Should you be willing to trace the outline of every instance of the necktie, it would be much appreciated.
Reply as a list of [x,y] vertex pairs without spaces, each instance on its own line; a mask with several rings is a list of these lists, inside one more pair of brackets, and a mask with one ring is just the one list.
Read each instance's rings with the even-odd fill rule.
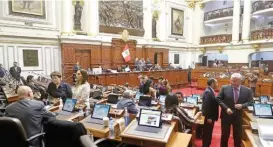
[[237,103],[239,97],[238,94],[238,88],[234,88],[234,102]]

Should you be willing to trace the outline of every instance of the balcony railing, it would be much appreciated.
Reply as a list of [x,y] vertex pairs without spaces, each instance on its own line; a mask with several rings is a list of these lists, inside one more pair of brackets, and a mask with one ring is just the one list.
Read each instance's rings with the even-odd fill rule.
[[251,32],[251,40],[261,40],[272,39],[273,37],[273,28],[266,28],[268,29],[256,30]]
[[254,12],[267,9],[272,8],[273,8],[273,1],[257,1],[253,3],[252,6],[252,12]]
[[200,44],[210,44],[225,43],[230,43],[232,40],[232,35],[230,34],[221,34],[221,35],[205,36],[201,37],[200,40]]
[[204,15],[204,21],[210,20],[218,18],[226,17],[231,16],[233,16],[233,7],[228,7],[230,8],[219,9],[208,12],[207,11]]

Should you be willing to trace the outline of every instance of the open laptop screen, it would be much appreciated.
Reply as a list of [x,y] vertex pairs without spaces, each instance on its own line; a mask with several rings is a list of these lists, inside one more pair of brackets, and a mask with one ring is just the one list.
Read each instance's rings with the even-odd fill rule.
[[265,103],[269,101],[269,97],[267,96],[260,96],[260,101],[261,103]]
[[110,105],[100,104],[95,104],[94,109],[92,114],[92,118],[101,119],[103,119],[103,117],[107,117],[110,110]]
[[137,91],[135,98],[137,100],[141,99],[140,98],[140,96],[143,96],[145,94],[138,92]]
[[62,109],[64,111],[73,112],[75,106],[77,101],[77,99],[71,99],[67,98],[64,105]]
[[193,97],[189,96],[188,98],[187,96],[187,102],[189,103],[193,103],[191,104],[197,105],[198,101],[198,97]]
[[201,95],[197,94],[192,94],[192,97],[197,97],[197,99],[201,99]]
[[256,116],[272,116],[272,105],[270,104],[253,104],[254,108],[254,112]]
[[160,104],[163,105],[165,104],[166,95],[160,95],[159,98]]
[[109,93],[107,102],[113,104],[117,104],[118,100],[118,98],[119,96],[115,94],[110,94]]
[[140,115],[139,122],[138,124],[142,126],[146,126],[159,128],[160,126],[162,112],[157,110],[146,109],[142,109],[140,111]]

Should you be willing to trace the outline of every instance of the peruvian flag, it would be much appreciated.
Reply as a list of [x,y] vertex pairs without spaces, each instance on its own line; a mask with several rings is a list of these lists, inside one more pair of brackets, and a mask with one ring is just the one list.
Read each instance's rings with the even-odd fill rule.
[[124,58],[125,62],[129,62],[131,59],[128,45],[126,44],[122,52],[122,57]]

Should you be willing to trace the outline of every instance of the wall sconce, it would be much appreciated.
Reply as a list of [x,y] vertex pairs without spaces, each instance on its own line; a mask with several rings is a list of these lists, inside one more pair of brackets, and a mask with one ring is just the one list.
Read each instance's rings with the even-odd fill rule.
[[204,56],[205,52],[206,54],[206,48],[200,48],[200,50]]
[[221,55],[223,52],[223,48],[225,47],[218,47],[217,49]]
[[260,44],[254,44],[253,47],[257,53],[258,51],[259,53],[261,46]]
[[186,0],[187,4],[188,2],[188,7],[190,8],[194,8],[197,2],[198,4],[199,2],[199,6],[201,9],[204,8],[204,3],[201,2],[204,0]]

